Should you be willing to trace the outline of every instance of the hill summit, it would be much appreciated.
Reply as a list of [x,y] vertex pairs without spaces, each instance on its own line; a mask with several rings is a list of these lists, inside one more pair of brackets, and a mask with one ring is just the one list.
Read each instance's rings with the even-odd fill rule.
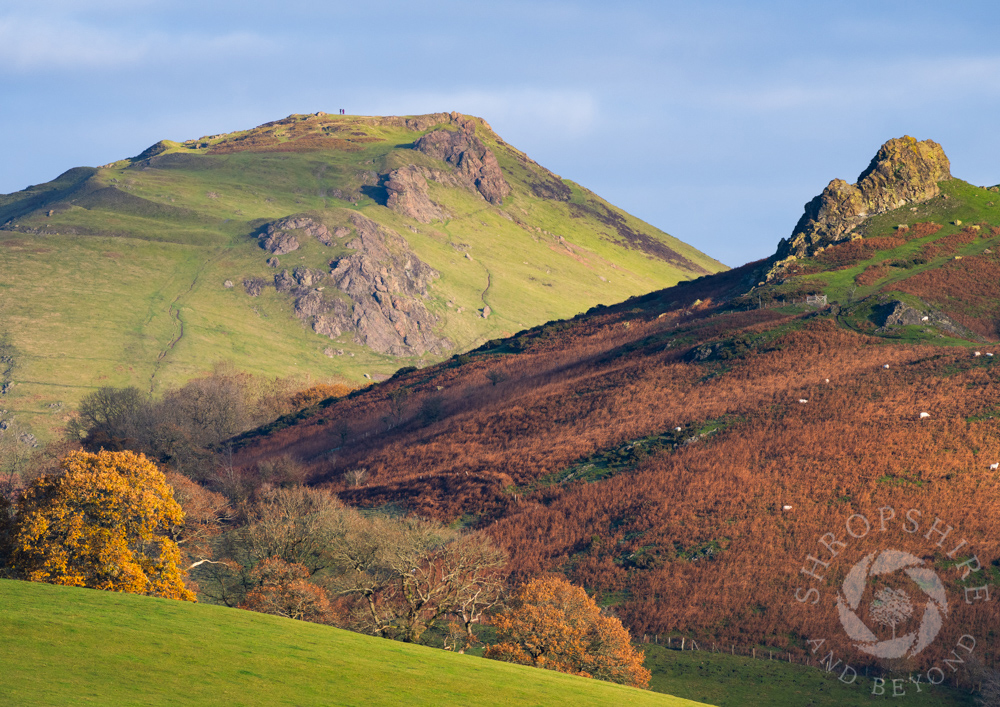
[[839,179],[832,180],[822,193],[805,205],[805,211],[794,228],[792,236],[780,242],[776,256],[778,262],[817,254],[827,247],[851,238],[855,228],[869,217],[896,209],[906,205],[924,202],[940,194],[939,182],[951,178],[949,161],[940,145],[931,140],[919,141],[909,136],[887,140],[853,185]]
[[252,128],[180,141],[161,140],[137,156],[97,167],[75,167],[52,181],[0,197],[0,266],[10,275],[0,296],[12,344],[21,352],[20,380],[14,380],[3,406],[56,432],[79,396],[95,385],[135,385],[154,393],[204,374],[222,359],[250,372],[363,382],[387,377],[404,365],[424,365],[497,337],[724,269],[722,264],[672,236],[622,211],[583,187],[548,170],[503,140],[483,119],[453,112],[413,116],[293,115]]

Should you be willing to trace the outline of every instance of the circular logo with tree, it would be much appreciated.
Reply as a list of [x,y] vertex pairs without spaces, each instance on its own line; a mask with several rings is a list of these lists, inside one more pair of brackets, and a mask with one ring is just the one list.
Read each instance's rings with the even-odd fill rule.
[[[837,604],[840,621],[858,649],[873,656],[890,659],[915,656],[931,644],[939,632],[948,613],[948,604],[945,589],[938,575],[922,560],[909,553],[896,550],[886,550],[867,555],[850,570],[837,597]],[[860,616],[867,615],[867,622]]]

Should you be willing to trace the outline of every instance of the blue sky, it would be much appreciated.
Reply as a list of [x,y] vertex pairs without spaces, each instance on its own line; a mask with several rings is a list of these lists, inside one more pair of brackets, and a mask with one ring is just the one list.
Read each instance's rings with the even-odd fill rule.
[[134,154],[162,138],[180,140],[253,126],[294,113],[346,110],[355,114],[407,114],[455,110],[484,117],[503,137],[542,164],[732,266],[766,256],[794,225],[805,203],[836,176],[853,182],[884,140],[908,134],[941,142],[957,176],[980,185],[1000,183],[1000,50],[996,46],[1000,4],[993,2],[729,2],[449,1],[355,3],[288,0],[282,3],[175,0],[3,0],[0,17],[0,194],[50,179],[74,165],[96,165]]

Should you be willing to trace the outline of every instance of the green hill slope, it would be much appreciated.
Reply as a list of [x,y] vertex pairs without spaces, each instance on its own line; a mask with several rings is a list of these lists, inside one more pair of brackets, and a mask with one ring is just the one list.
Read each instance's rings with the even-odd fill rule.
[[507,144],[482,121],[452,113],[399,119],[302,114],[246,131],[178,143],[163,141],[135,158],[96,168],[74,168],[53,181],[0,198],[0,330],[10,333],[24,364],[3,404],[45,436],[61,427],[65,408],[95,385],[133,385],[155,392],[205,372],[222,359],[246,370],[275,375],[341,376],[357,382],[391,373],[401,366],[436,360],[505,334],[725,268],[716,260],[614,207],[587,190],[544,169]]
[[231,609],[112,593],[4,580],[0,582],[0,703],[14,705],[129,704],[214,705],[253,704],[284,705],[396,705],[400,704],[533,705],[695,705],[699,703],[613,684],[369,637],[323,626]]

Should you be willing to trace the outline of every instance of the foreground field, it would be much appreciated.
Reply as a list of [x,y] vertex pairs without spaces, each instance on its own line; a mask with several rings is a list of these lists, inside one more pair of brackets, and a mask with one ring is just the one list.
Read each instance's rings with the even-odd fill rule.
[[956,707],[977,704],[970,694],[953,688],[923,686],[919,694],[911,687],[904,698],[887,696],[873,697],[873,681],[862,677],[850,686],[839,682],[836,673],[831,674],[817,668],[775,660],[765,660],[722,653],[671,650],[659,645],[644,645],[646,656],[645,666],[652,671],[651,689],[706,702],[723,707],[852,707],[870,704],[874,701],[892,702],[904,699],[907,705],[933,705],[937,707]]
[[395,705],[400,704],[553,705],[697,705],[692,701],[592,680],[368,637],[332,628],[243,611],[135,596],[12,581],[0,581],[0,703],[14,705],[129,704],[214,705],[254,704]]

